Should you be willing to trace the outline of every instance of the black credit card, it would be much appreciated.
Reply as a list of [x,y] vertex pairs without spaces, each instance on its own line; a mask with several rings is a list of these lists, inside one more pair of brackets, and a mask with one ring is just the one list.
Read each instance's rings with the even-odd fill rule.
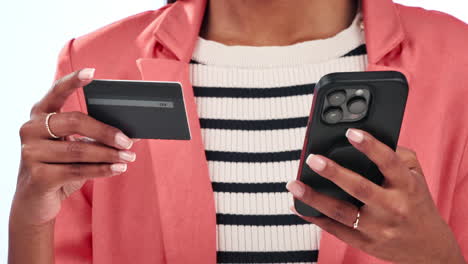
[[190,131],[188,123],[181,83],[172,82],[133,81],[113,80],[93,80],[91,83],[83,87],[87,106],[88,114],[92,117],[100,121],[120,129],[128,136],[132,138],[153,139],[164,139],[187,140],[191,139]]

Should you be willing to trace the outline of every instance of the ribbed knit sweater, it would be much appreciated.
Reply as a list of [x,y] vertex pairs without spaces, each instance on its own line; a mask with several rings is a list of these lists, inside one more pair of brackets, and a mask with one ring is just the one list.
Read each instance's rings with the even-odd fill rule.
[[191,77],[200,119],[203,140],[215,197],[217,218],[217,263],[313,263],[317,261],[319,247],[320,229],[315,225],[305,221],[290,212],[289,207],[292,202],[292,197],[285,188],[286,182],[296,178],[309,114],[312,102],[315,83],[324,75],[333,72],[362,71],[366,68],[367,58],[360,12],[350,26],[331,38],[303,42],[288,46],[253,47],[249,46],[228,46],[200,38],[194,51],[191,64]]

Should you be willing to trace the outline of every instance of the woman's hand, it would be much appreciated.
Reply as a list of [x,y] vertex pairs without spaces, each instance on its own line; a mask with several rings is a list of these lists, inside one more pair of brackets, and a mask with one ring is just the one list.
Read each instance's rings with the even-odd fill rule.
[[86,180],[94,178],[111,176],[119,174],[126,170],[126,163],[135,161],[135,153],[126,150],[132,146],[133,141],[117,129],[100,122],[81,112],[73,112],[59,113],[51,116],[48,123],[51,131],[59,137],[64,137],[78,134],[95,140],[56,140],[49,133],[46,127],[45,120],[48,113],[59,111],[67,98],[76,88],[86,85],[92,80],[94,69],[85,69],[71,74],[56,82],[54,86],[42,100],[34,106],[31,112],[31,119],[21,127],[20,132],[22,147],[22,154],[17,186],[12,213],[26,223],[34,225],[39,225],[54,219],[58,212],[62,201],[72,193],[82,187]]
[[[53,256],[53,223],[60,209],[62,201],[75,191],[81,188],[88,179],[108,177],[120,174],[127,170],[127,163],[135,160],[135,153],[128,151],[134,142],[119,130],[96,120],[85,114],[78,112],[69,112],[50,115],[48,122],[45,120],[49,113],[59,111],[68,97],[77,88],[89,84],[93,78],[94,69],[83,69],[58,80],[44,98],[34,106],[31,112],[31,119],[21,127],[20,134],[22,146],[20,166],[16,191],[13,201],[10,218],[10,263],[51,263]],[[91,139],[85,140],[70,140],[70,136],[75,135],[75,133]],[[57,140],[52,135],[64,138],[68,136],[69,140]],[[48,123],[50,131],[45,127]]]
[[[291,209],[302,218],[315,224],[350,245],[381,259],[398,263],[465,263],[454,236],[449,227],[440,216],[429,191],[421,167],[413,151],[399,147],[396,152],[367,133],[356,129],[349,129],[346,135],[351,144],[364,154],[378,166],[385,178],[384,185],[380,186],[324,157],[317,155],[310,155],[307,160],[309,167],[317,173],[333,182],[351,195],[366,204],[359,209],[350,203],[335,199],[317,192],[299,181],[293,181],[287,184],[288,190],[298,199],[322,212],[328,217],[308,217],[299,215],[292,206]],[[359,211],[360,215],[357,229],[353,228]]]

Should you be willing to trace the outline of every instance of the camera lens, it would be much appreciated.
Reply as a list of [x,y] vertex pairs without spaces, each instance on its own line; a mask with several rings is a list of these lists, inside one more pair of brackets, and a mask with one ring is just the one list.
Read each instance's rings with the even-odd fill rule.
[[360,97],[354,97],[356,98],[352,98],[348,103],[348,111],[354,114],[360,114],[364,112],[367,108],[367,104],[364,98]]
[[341,109],[337,108],[329,108],[324,114],[324,118],[326,123],[333,124],[338,123],[343,117],[343,113]]
[[343,91],[336,91],[334,92],[333,92],[328,95],[328,99],[329,103],[333,106],[338,106],[344,103],[346,99],[346,93]]

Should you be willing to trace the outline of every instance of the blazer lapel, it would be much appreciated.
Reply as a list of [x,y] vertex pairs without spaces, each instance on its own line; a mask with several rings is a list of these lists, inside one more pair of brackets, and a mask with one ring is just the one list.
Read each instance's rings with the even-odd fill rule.
[[160,211],[160,220],[166,259],[167,263],[216,263],[216,220],[213,193],[207,165],[196,106],[192,88],[189,78],[189,64],[175,60],[163,59],[141,58],[136,61],[143,80],[175,81],[180,82],[183,88],[183,93],[192,140],[147,140],[153,166],[153,172],[156,182],[156,188]]

